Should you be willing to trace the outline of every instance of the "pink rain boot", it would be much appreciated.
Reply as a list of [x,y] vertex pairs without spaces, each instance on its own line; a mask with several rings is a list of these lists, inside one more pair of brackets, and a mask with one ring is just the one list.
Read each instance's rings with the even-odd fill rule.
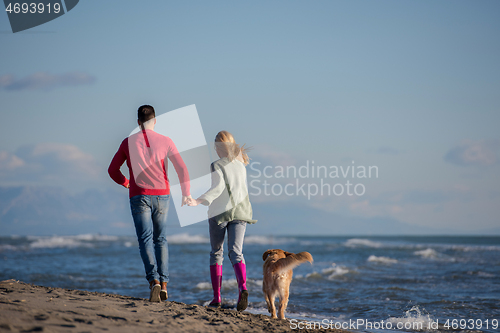
[[237,311],[242,311],[246,309],[248,305],[248,293],[246,285],[246,267],[245,263],[241,262],[239,262],[233,266],[238,284],[239,292],[239,297],[237,305]]
[[210,265],[210,271],[212,286],[214,294],[214,297],[212,301],[209,305],[211,307],[215,307],[219,308],[221,305],[221,297],[220,290],[221,292],[222,274],[222,265],[216,264],[214,265]]

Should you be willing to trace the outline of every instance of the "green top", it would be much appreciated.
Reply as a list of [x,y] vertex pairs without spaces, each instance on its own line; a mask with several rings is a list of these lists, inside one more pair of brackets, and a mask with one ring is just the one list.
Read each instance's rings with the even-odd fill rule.
[[208,215],[209,218],[215,218],[218,224],[235,220],[241,220],[250,223],[254,223],[258,221],[252,219],[252,208],[249,199],[246,178],[246,169],[244,164],[240,161],[236,159],[232,161],[225,157],[211,163],[211,188],[204,194],[199,199],[203,200],[202,204],[209,206]]

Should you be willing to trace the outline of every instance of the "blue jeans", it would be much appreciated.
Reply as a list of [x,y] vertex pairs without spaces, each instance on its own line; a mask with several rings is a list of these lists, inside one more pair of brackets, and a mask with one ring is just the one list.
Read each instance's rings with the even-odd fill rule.
[[223,245],[226,229],[228,236],[228,255],[233,266],[238,263],[241,262],[245,263],[242,251],[243,249],[243,243],[247,222],[238,220],[217,224],[216,220],[211,218],[209,221],[209,228],[211,248],[210,257],[210,265],[214,265],[217,264],[222,265],[223,259]]
[[166,238],[166,226],[170,195],[162,195],[158,196],[146,195],[138,195],[130,198],[131,210],[135,226],[141,256],[144,266],[146,275],[146,279],[150,282],[157,279],[161,282],[168,282],[169,278],[168,267],[168,246]]

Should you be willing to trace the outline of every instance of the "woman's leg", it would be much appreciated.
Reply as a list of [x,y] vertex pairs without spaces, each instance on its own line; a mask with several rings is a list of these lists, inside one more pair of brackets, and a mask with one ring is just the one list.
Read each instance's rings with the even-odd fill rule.
[[242,254],[243,248],[243,244],[246,228],[247,223],[243,221],[236,220],[228,223],[227,227],[228,237],[228,255],[231,262],[233,266],[239,262],[245,263],[243,253]]
[[222,279],[223,246],[224,239],[226,228],[227,223],[225,223],[218,225],[214,219],[209,219],[209,229],[211,246],[210,261],[210,274],[214,297],[209,306],[220,307],[221,303],[221,294],[220,294]]
[[209,230],[211,247],[210,258],[210,265],[214,265],[217,264],[222,265],[223,261],[223,244],[226,230],[227,222],[225,223],[217,224],[217,221],[214,219],[209,219]]
[[237,311],[242,311],[246,309],[248,305],[248,293],[246,285],[246,267],[242,251],[243,249],[243,242],[247,222],[237,220],[228,223],[228,246],[229,256],[233,266],[238,283],[239,295],[237,306]]

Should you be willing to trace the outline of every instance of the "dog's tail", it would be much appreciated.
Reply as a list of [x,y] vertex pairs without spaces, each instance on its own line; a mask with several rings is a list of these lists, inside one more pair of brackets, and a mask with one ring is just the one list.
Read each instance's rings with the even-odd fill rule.
[[271,269],[273,273],[281,274],[282,272],[293,269],[306,261],[311,263],[313,262],[313,258],[311,254],[307,252],[299,252],[301,253],[287,255],[287,256],[276,261]]

